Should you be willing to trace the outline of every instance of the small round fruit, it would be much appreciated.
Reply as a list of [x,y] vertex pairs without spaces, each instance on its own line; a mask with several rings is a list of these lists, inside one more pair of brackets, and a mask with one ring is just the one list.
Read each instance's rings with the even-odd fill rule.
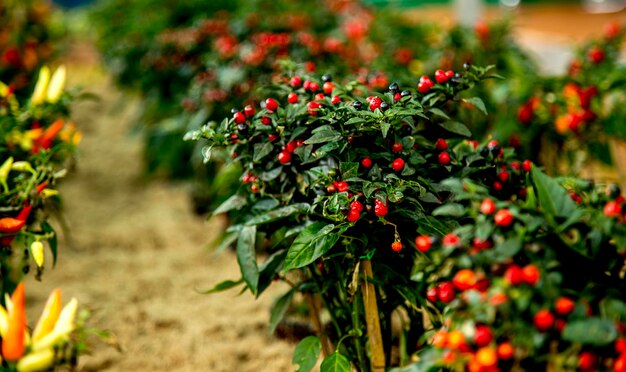
[[398,158],[394,160],[391,165],[392,169],[397,172],[401,172],[404,168],[405,164],[405,162],[402,158]]
[[460,269],[455,275],[452,280],[452,282],[455,288],[460,291],[464,291],[473,288],[477,281],[476,274],[470,269]]
[[442,245],[445,247],[454,247],[458,246],[461,242],[461,240],[459,236],[453,233],[448,233],[450,234],[445,235],[442,240]]
[[244,124],[246,119],[244,114],[240,112],[237,112],[233,114],[234,122],[237,124]]
[[299,97],[298,96],[295,92],[290,92],[287,98],[287,99],[290,104],[294,104],[298,102]]
[[456,293],[454,287],[451,283],[447,282],[441,282],[437,287],[438,292],[439,300],[444,303],[448,303],[452,301],[456,297]]
[[370,100],[370,103],[369,107],[371,111],[375,111],[376,109],[380,108],[382,103],[383,103],[382,99],[378,97],[374,97]]
[[335,183],[335,186],[338,192],[347,192],[349,187],[349,184],[345,181],[340,181]]
[[622,355],[626,353],[626,338],[622,337],[620,337],[615,341],[614,346],[615,352],[621,355]]
[[393,151],[391,152],[398,153],[402,152],[403,148],[403,146],[400,142],[396,142],[392,145],[391,150]]
[[439,138],[435,143],[435,149],[439,151],[442,151],[447,149],[448,147],[447,141],[445,139]]
[[558,298],[555,304],[555,310],[557,314],[564,316],[568,315],[574,310],[575,306],[575,302],[571,299],[567,297],[562,297]]
[[508,267],[503,276],[505,281],[509,283],[510,285],[515,286],[521,285],[524,281],[524,275],[523,271],[519,266],[515,265],[512,265]]
[[255,110],[253,106],[251,105],[246,105],[244,108],[244,113],[246,117],[250,117],[254,115],[255,114]]
[[527,173],[529,173],[531,171],[532,167],[532,162],[529,160],[525,160],[522,164],[522,170]]
[[494,220],[496,224],[497,225],[501,227],[506,227],[510,226],[513,222],[514,218],[511,212],[507,209],[501,209],[501,210],[497,212],[494,216]]
[[333,93],[332,92],[334,88],[334,83],[330,82],[332,81],[328,81],[323,84],[323,88],[322,88],[325,94],[329,95]]
[[361,213],[355,210],[351,210],[346,217],[347,221],[348,221],[352,223],[356,222],[359,218]]
[[280,152],[277,157],[278,161],[282,164],[287,164],[291,162],[292,155],[291,155],[288,151],[284,150]]
[[449,153],[444,151],[444,152],[439,153],[438,158],[438,160],[439,164],[444,165],[448,165],[450,162],[450,155]]
[[584,352],[580,353],[578,360],[578,365],[580,370],[584,372],[588,372],[595,371],[597,368],[598,363],[598,359],[596,355],[588,350]]
[[541,332],[547,332],[553,328],[555,322],[555,318],[553,314],[547,309],[541,309],[536,313],[534,317],[533,322],[537,330]]
[[269,98],[265,100],[265,105],[268,110],[272,111],[276,111],[278,107],[279,106],[277,101],[276,100],[272,98]]
[[487,198],[482,201],[480,208],[481,213],[488,215],[495,213],[496,209],[496,207],[495,202],[491,199]]
[[431,237],[429,236],[423,235],[419,235],[415,240],[416,247],[420,252],[425,253],[431,248],[432,244]]
[[449,78],[447,74],[442,70],[440,69],[435,72],[435,81],[436,79],[437,83],[442,84],[448,81]]
[[372,160],[368,157],[361,159],[361,164],[364,168],[368,169],[372,167]]
[[398,252],[402,250],[402,243],[400,241],[396,241],[391,244],[392,251]]
[[514,354],[514,349],[511,343],[507,342],[502,342],[504,343],[499,344],[497,350],[498,358],[502,360],[509,360],[513,358]]
[[474,336],[474,344],[478,347],[484,347],[488,345],[492,342],[493,338],[493,334],[488,326],[484,325],[477,325]]
[[350,205],[350,209],[353,210],[355,210],[360,213],[361,212],[363,211],[364,207],[362,203],[358,201],[353,201]]
[[457,350],[461,348],[465,345],[466,345],[466,339],[464,335],[461,331],[457,330],[452,330],[454,331],[449,332],[447,339],[447,347],[453,350]]
[[530,264],[528,265],[527,265],[522,269],[524,281],[525,282],[530,285],[535,286],[539,281],[541,277],[541,274],[539,269],[535,265],[531,264]]
[[377,199],[375,199],[375,204],[374,209],[375,215],[379,217],[383,217],[387,215],[388,213],[388,206],[384,203]]
[[495,349],[490,347],[484,347],[479,349],[476,353],[475,359],[477,363],[482,367],[488,368],[493,367],[497,364],[498,360],[497,353]]
[[341,98],[338,96],[333,96],[331,100],[331,104],[336,105],[340,103],[341,102]]
[[272,122],[271,118],[265,116],[264,115],[261,119],[262,124],[265,125],[270,125]]
[[435,302],[438,300],[438,292],[437,287],[432,287],[427,290],[426,297],[428,300],[434,303]]
[[604,207],[603,212],[606,217],[620,217],[622,213],[622,209],[621,204],[616,201],[610,201],[606,203]]
[[293,76],[290,81],[290,85],[294,88],[297,88],[301,86],[302,85],[302,81],[300,77],[298,76]]

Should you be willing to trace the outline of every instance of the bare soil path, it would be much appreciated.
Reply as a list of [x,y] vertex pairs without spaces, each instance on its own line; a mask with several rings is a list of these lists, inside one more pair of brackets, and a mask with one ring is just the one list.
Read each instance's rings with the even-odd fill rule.
[[93,342],[92,354],[80,359],[80,371],[294,371],[290,361],[294,345],[269,337],[267,329],[269,308],[277,293],[272,290],[256,302],[248,293],[238,296],[237,290],[211,295],[201,295],[196,290],[208,288],[222,280],[239,278],[236,260],[230,251],[215,256],[207,246],[224,227],[220,219],[209,222],[191,213],[187,187],[156,181],[149,182],[143,177],[141,161],[141,138],[129,134],[136,104],[132,98],[122,96],[88,51],[72,62],[68,60],[69,84],[82,86],[101,97],[101,102],[83,102],[75,105],[74,118],[84,135],[77,168],[60,187],[64,200],[64,212],[71,234],[61,238],[57,268],[47,268],[41,283],[29,277],[27,285],[30,323],[40,312],[48,293],[55,287],[62,288],[65,303],[73,296],[92,311],[91,326],[112,331],[122,349],[122,353],[101,342]]

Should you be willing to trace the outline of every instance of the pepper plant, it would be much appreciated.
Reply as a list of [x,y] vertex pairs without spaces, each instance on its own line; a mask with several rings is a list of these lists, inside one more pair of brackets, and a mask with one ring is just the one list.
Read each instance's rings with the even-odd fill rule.
[[[44,243],[48,244],[56,262],[57,240],[55,232],[49,222],[49,216],[58,194],[54,187],[59,179],[63,177],[66,172],[65,168],[75,152],[80,136],[75,127],[67,118],[72,95],[64,92],[65,70],[61,65],[52,75],[47,67],[41,69],[34,92],[26,102],[17,98],[9,87],[0,82],[0,186],[2,190],[0,197],[0,244],[1,278],[4,292],[10,292],[17,281],[17,277],[29,271],[33,260],[39,277],[44,267]],[[18,258],[14,250],[25,253]]]
[[[243,169],[242,183],[236,193],[215,210],[214,214],[229,212],[234,219],[224,240],[226,244],[235,243],[242,279],[217,284],[215,291],[242,285],[257,297],[277,278],[289,283],[292,288],[278,300],[272,312],[270,330],[274,330],[296,293],[303,293],[314,303],[319,299],[330,316],[331,330],[318,329],[327,358],[322,365],[323,371],[331,364],[352,365],[361,370],[402,363],[414,352],[425,329],[420,310],[425,300],[416,283],[411,280],[412,264],[418,253],[412,246],[416,233],[441,236],[459,225],[453,217],[455,206],[444,204],[451,192],[440,182],[452,176],[470,178],[485,186],[499,198],[523,198],[524,166],[510,160],[513,151],[502,149],[496,141],[480,144],[467,138],[472,135],[466,126],[445,113],[461,102],[484,112],[484,105],[480,97],[460,98],[460,93],[490,77],[488,68],[469,67],[460,73],[449,71],[439,78],[421,77],[416,89],[403,89],[393,82],[386,93],[378,94],[357,83],[341,85],[325,74],[321,80],[293,72],[265,91],[267,97],[260,107],[244,108],[219,123],[213,122],[189,134],[190,138],[205,141],[204,154],[208,161],[215,150],[227,151],[232,162],[239,163]],[[400,337],[400,358],[390,359],[393,338],[392,313],[406,314]],[[257,254],[262,248],[269,256],[259,265]],[[374,343],[385,346],[376,352],[366,350]],[[309,359],[297,361],[304,370]],[[305,345],[320,345],[309,339]],[[368,329],[378,323],[380,330]],[[382,316],[380,323],[371,319]]]

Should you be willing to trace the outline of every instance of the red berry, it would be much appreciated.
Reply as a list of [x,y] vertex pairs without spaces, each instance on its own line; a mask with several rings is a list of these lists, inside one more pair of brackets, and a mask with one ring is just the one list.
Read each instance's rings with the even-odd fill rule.
[[456,294],[454,287],[450,282],[443,282],[439,284],[437,288],[439,300],[444,303],[448,303],[450,302],[455,298]]
[[598,357],[593,353],[588,351],[584,351],[579,356],[578,363],[579,369],[583,372],[589,372],[596,371],[598,362]]
[[261,120],[262,124],[266,125],[270,125],[272,121],[271,122],[271,118],[267,117],[265,117],[265,116],[261,118]]
[[569,298],[565,297],[562,297],[558,298],[555,304],[555,309],[556,313],[563,316],[568,315],[574,310],[575,305],[574,301]]
[[256,193],[260,192],[259,191],[259,189],[258,185],[254,184],[252,184],[251,187],[251,192]]
[[514,357],[514,349],[512,345],[508,342],[504,342],[500,344],[499,343],[497,350],[498,358],[501,360],[508,360]]
[[297,139],[296,142],[296,147],[300,147],[300,146],[304,145],[304,140],[302,139]]
[[454,77],[455,73],[453,72],[455,71],[449,70],[445,72],[445,74],[448,79]]
[[489,345],[493,339],[493,335],[489,327],[484,325],[477,325],[474,336],[474,342],[477,347],[483,347]]
[[244,114],[240,112],[235,112],[233,116],[235,124],[241,124],[245,123],[245,119],[246,121]]
[[289,141],[285,146],[285,150],[289,152],[289,153],[293,153],[297,147],[296,141]]
[[499,180],[504,183],[508,181],[510,176],[508,172],[507,171],[503,171],[498,174],[498,176]]
[[395,102],[399,101],[402,97],[400,93],[396,93],[394,96],[394,100]]
[[319,90],[319,84],[315,82],[309,82],[308,86],[308,90],[313,93]]
[[504,280],[510,284],[510,285],[515,286],[522,284],[524,281],[524,275],[523,271],[519,266],[515,265],[512,265],[508,267],[503,276]]
[[446,150],[448,147],[447,141],[441,138],[439,138],[435,143],[435,149],[441,151]]
[[330,82],[325,82],[323,85],[323,91],[328,95],[330,95],[332,92],[334,88],[334,83]]
[[459,245],[461,241],[457,234],[452,233],[448,233],[450,234],[445,235],[442,240],[442,245],[445,247],[455,247]]
[[531,264],[530,264],[528,265],[527,265],[522,269],[524,281],[525,282],[530,285],[535,286],[539,281],[541,277],[541,275],[540,271],[535,265]]
[[495,202],[491,199],[487,198],[482,201],[480,208],[481,213],[488,215],[495,213],[496,209],[496,207]]
[[418,91],[423,94],[428,92],[431,89],[434,84],[428,76],[422,76],[418,84]]
[[626,353],[626,338],[622,337],[619,337],[615,342],[614,347],[616,352],[621,355],[625,355],[623,354]]
[[363,211],[364,207],[362,203],[358,201],[353,201],[350,205],[350,209],[353,210],[355,210],[360,213],[361,212]]
[[507,209],[502,209],[496,213],[494,217],[495,224],[501,227],[505,227],[510,226],[513,222],[514,218],[511,212]]
[[440,69],[435,72],[435,81],[436,79],[437,83],[442,84],[448,81],[449,77],[448,78],[447,73]]
[[397,158],[392,162],[391,167],[397,172],[399,172],[403,170],[405,165],[405,161],[401,158]]
[[290,163],[292,157],[290,153],[288,151],[284,150],[280,152],[277,157],[278,161],[282,164],[286,164]]
[[269,134],[268,137],[269,142],[272,142],[276,140],[277,139],[277,135],[273,134]]
[[309,115],[314,116],[316,116],[319,109],[322,105],[318,102],[312,101],[308,103],[308,111]]
[[473,288],[476,283],[477,279],[476,278],[476,274],[470,269],[460,269],[455,275],[452,280],[452,282],[455,288],[460,291],[465,291],[469,289]]
[[432,242],[431,237],[424,235],[419,235],[415,240],[416,247],[420,252],[425,253],[431,248]]
[[605,52],[599,47],[593,47],[589,49],[588,53],[588,57],[591,62],[595,64],[598,64],[602,62],[605,58]]
[[345,181],[338,181],[340,182],[335,182],[335,186],[338,192],[347,192],[349,187],[348,183]]
[[369,158],[363,158],[361,162],[361,164],[364,168],[369,169],[372,165],[372,160]]
[[403,145],[401,143],[397,142],[395,142],[392,146],[391,148],[392,152],[397,153],[401,152],[403,149]]
[[490,248],[492,245],[491,241],[489,239],[483,240],[481,240],[477,237],[476,236],[473,240],[473,247],[478,250],[482,250]]
[[535,326],[540,332],[544,332],[549,331],[553,327],[555,322],[555,318],[553,314],[547,309],[541,309],[536,313],[534,317],[534,322],[533,320]]
[[333,96],[331,100],[331,104],[336,105],[340,103],[341,102],[341,98],[338,96]]
[[433,287],[429,288],[426,294],[426,298],[430,301],[432,302],[436,302],[438,299],[438,291],[437,287]]
[[616,201],[610,201],[605,204],[604,209],[603,211],[605,216],[610,217],[617,217],[621,216],[622,212],[622,209],[621,204]]
[[378,199],[375,199],[374,206],[374,211],[376,216],[381,217],[382,217],[388,214],[388,206],[384,203]]
[[302,81],[300,77],[298,76],[293,76],[290,81],[290,85],[295,88],[299,88],[302,83]]
[[529,160],[525,160],[522,164],[522,170],[527,173],[531,171],[532,167],[532,162]]
[[294,104],[298,102],[299,97],[298,96],[295,92],[290,92],[287,98],[290,104]]
[[250,117],[254,115],[255,114],[255,110],[253,106],[251,105],[246,105],[244,108],[244,113],[246,117]]
[[450,156],[448,152],[440,152],[438,156],[438,160],[439,164],[444,165],[446,165],[450,163]]
[[360,216],[360,212],[351,209],[346,218],[348,221],[353,223],[357,221],[358,220]]
[[396,241],[391,244],[392,251],[399,252],[401,249],[402,251],[402,243],[400,241]]
[[373,97],[370,101],[370,103],[369,107],[371,111],[374,111],[380,107],[382,103],[383,102],[381,98],[377,97]]
[[268,98],[267,100],[266,98],[265,104],[266,108],[271,111],[276,111],[278,107],[279,106],[277,101],[276,100],[272,98]]
[[613,371],[616,372],[626,372],[626,354],[621,354],[615,361],[613,365]]
[[320,101],[325,99],[325,97],[323,93],[319,93],[315,95],[315,99],[316,101]]

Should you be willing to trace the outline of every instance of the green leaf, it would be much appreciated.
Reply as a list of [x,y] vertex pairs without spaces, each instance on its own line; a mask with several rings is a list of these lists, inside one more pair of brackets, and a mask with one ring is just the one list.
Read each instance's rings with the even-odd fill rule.
[[603,346],[612,343],[618,336],[614,321],[597,317],[592,317],[587,319],[571,321],[565,328],[562,335],[563,339],[572,342],[597,346]]
[[305,266],[313,262],[333,247],[337,242],[342,234],[347,228],[347,226],[340,228],[334,233],[335,225],[317,221],[308,226],[297,236],[289,250],[282,270],[284,272]]
[[309,372],[315,365],[321,353],[321,343],[319,338],[315,336],[308,336],[299,342],[294,351],[292,362],[293,364],[297,364],[299,367],[296,372]]
[[296,292],[296,287],[292,288],[286,293],[277,300],[272,308],[271,313],[269,327],[269,331],[270,335],[273,335],[279,323],[283,318]]
[[208,290],[203,291],[200,293],[207,294],[216,293],[224,291],[235,287],[243,283],[243,279],[240,279],[236,281],[230,280],[226,280],[221,282],[217,284],[212,288]]
[[465,208],[461,204],[453,203],[449,203],[436,208],[432,213],[433,216],[444,216],[459,217],[463,216],[465,212]]
[[391,126],[391,124],[386,122],[382,122],[380,123],[381,131],[384,139],[385,137],[386,139],[389,130]]
[[443,118],[449,120],[450,118],[445,112],[440,109],[436,108],[431,108],[429,111],[433,113],[435,115]]
[[256,226],[244,226],[240,232],[236,247],[237,259],[243,278],[249,288],[253,294],[256,294],[259,278],[259,270],[257,265],[255,248],[256,232]]
[[484,103],[482,99],[478,97],[473,97],[469,98],[463,99],[464,102],[468,103],[477,108],[485,115],[488,115],[488,113]]
[[325,358],[322,362],[320,372],[350,372],[350,363],[347,357],[343,355],[336,351],[332,354]]
[[271,285],[283,264],[287,251],[286,249],[280,249],[274,253],[262,263],[259,267],[259,277],[257,297],[263,292]]
[[316,131],[310,138],[305,141],[305,144],[317,144],[329,142],[336,141],[342,138],[341,134],[328,126],[324,130]]
[[247,199],[243,196],[236,194],[226,200],[215,209],[212,214],[215,215],[227,212],[232,210],[236,210],[240,209],[247,204]]
[[264,142],[262,143],[258,143],[254,145],[254,149],[253,162],[258,162],[268,155],[272,152],[274,147],[272,143],[270,142]]
[[306,203],[297,203],[295,204],[276,209],[261,215],[252,218],[246,222],[246,225],[256,225],[263,224],[275,221],[295,214],[301,213],[305,213],[310,209],[310,205]]
[[358,117],[352,117],[344,123],[344,125],[348,125],[361,123],[365,121],[365,119]]
[[549,215],[562,217],[566,218],[572,215],[576,212],[577,206],[570,196],[566,189],[562,186],[554,179],[544,174],[537,166],[533,166],[531,172],[531,173],[536,189],[540,207]]
[[511,238],[506,240],[500,244],[497,244],[494,251],[496,256],[499,261],[503,261],[515,255],[521,250],[522,246],[522,240],[518,237],[514,237],[516,238]]
[[359,162],[341,162],[339,167],[342,178],[343,180],[348,179],[358,177]]
[[446,130],[452,133],[458,134],[462,136],[469,137],[471,136],[471,131],[463,124],[459,122],[455,121],[445,121],[447,122],[437,123],[437,124]]

